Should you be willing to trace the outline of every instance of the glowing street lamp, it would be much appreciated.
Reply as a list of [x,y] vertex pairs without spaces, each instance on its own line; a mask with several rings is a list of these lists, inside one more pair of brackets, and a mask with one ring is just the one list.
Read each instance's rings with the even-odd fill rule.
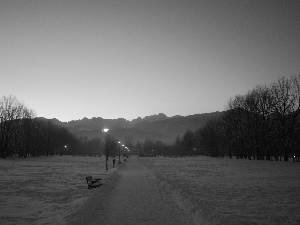
[[65,152],[67,149],[67,145],[64,146]]
[[105,128],[102,130],[104,133],[107,133],[109,129]]
[[62,149],[56,152],[57,155],[58,153],[61,157],[63,154],[66,154],[67,146],[66,144]]
[[105,139],[105,148],[106,162],[106,171],[108,171],[108,147],[106,141],[106,139],[107,133],[109,129],[105,128],[101,131],[104,132],[105,136],[104,141]]
[[119,160],[118,164],[122,163],[120,161],[120,148],[121,142],[119,140],[118,145],[119,143]]

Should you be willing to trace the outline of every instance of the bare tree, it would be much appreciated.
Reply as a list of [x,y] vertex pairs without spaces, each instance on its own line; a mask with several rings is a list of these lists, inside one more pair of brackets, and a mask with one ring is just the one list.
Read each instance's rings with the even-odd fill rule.
[[3,96],[0,100],[0,143],[1,141],[0,151],[1,157],[7,157],[7,156],[21,153],[19,147],[18,152],[15,151],[24,137],[24,132],[20,128],[23,124],[23,119],[28,119],[33,117],[33,111],[28,109],[27,107],[14,96],[10,95],[11,96]]
[[300,93],[299,84],[299,76],[293,76],[289,79],[285,77],[280,77],[277,81],[272,84],[272,95],[274,103],[274,106],[272,111],[272,115],[276,124],[275,135],[280,141],[281,146],[282,145],[284,156],[284,160],[287,161],[289,156],[291,147],[293,142],[292,140],[293,134],[296,130],[296,128],[299,124],[299,115],[300,117],[299,104]]

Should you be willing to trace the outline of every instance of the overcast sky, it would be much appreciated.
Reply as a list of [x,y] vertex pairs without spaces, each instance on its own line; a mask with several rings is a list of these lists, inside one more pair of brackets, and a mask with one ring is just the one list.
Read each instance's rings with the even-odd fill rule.
[[30,108],[34,110],[39,117],[54,118],[65,121],[96,117],[132,119],[165,112],[166,116],[199,114],[223,110],[228,100],[237,94],[244,94],[258,84],[271,84],[277,77],[300,73],[300,1],[296,0],[245,1],[239,0],[234,1],[168,0],[93,0],[71,1],[57,0],[0,0],[0,96],[13,94]]

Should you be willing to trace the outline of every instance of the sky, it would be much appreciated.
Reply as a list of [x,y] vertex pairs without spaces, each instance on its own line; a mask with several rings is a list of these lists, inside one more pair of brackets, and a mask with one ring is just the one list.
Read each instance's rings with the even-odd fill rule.
[[0,0],[0,96],[14,95],[29,108],[34,110],[38,117],[55,118],[65,122],[84,118],[101,117],[107,119],[124,118],[128,120],[163,113],[169,116],[180,115],[184,116],[225,110],[228,100],[238,94],[244,94],[259,84],[270,84],[279,77],[300,74],[300,1],[296,0],[251,0],[221,1],[209,0],[205,1],[197,0],[81,0]]

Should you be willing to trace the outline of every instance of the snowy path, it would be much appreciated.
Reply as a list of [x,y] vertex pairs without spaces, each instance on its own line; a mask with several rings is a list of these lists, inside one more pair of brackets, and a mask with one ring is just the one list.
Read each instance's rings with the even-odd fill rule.
[[95,197],[78,212],[76,214],[69,222],[72,224],[107,224],[105,225],[114,224],[132,225],[137,224],[152,224],[177,225],[190,224],[184,216],[174,205],[173,202],[163,195],[158,188],[157,184],[152,180],[147,171],[138,161],[138,157],[131,157],[128,162],[121,166],[108,185],[104,185],[100,188],[91,191],[95,191]]

